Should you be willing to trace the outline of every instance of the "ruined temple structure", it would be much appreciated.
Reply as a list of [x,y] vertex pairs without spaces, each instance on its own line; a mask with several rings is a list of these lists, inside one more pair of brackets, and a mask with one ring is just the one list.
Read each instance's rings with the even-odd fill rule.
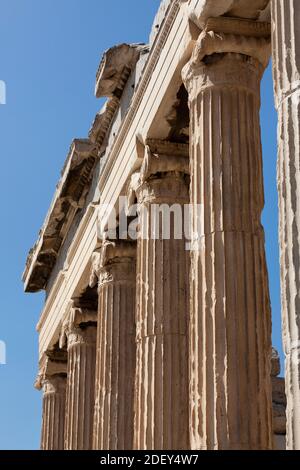
[[[26,292],[46,291],[46,301],[37,328],[39,335],[39,370],[36,385],[43,393],[42,449],[158,449],[237,450],[300,449],[300,70],[300,0],[163,0],[155,19],[148,44],[120,44],[104,52],[96,77],[95,97],[106,97],[105,105],[96,116],[88,136],[72,142],[54,198],[36,244],[29,254],[23,278]],[[260,82],[272,55],[273,61],[275,99],[278,112],[278,180],[280,227],[282,322],[285,362],[285,379],[281,377],[279,359],[271,344],[271,315],[263,228],[261,224],[264,196],[260,126]],[[165,214],[159,211],[153,228],[153,209],[162,207],[169,212],[169,236],[165,236],[159,223]],[[179,211],[189,207],[187,216],[179,223],[174,211],[174,204]],[[187,223],[189,230],[177,231]]]

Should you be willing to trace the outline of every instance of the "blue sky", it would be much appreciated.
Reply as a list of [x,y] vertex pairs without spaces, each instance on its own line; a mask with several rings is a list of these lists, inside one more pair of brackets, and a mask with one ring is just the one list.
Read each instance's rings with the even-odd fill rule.
[[[34,243],[47,211],[69,146],[74,137],[86,137],[91,123],[101,104],[93,95],[95,75],[102,52],[109,47],[121,42],[147,42],[149,31],[160,0],[43,0],[0,0],[0,80],[5,81],[7,88],[7,104],[0,107],[1,203],[1,228],[0,311],[1,315],[0,340],[5,341],[7,350],[7,365],[0,365],[0,449],[34,449],[39,447],[41,416],[41,394],[33,389],[33,385],[37,370],[38,357],[37,352],[38,340],[35,328],[44,299],[43,294],[25,295],[20,281],[28,250]],[[273,342],[277,348],[281,349],[279,275],[278,258],[276,174],[276,115],[274,110],[271,72],[269,68],[262,84],[262,123],[266,203],[263,219],[266,231],[267,251],[274,326]]]

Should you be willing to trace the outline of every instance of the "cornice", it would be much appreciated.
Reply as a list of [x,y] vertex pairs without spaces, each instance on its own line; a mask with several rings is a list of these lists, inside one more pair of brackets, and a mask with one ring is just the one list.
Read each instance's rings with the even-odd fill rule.
[[[69,268],[73,263],[74,257],[78,250],[83,234],[89,225],[92,219],[95,215],[96,208],[94,204],[90,204],[87,209],[82,219],[72,243],[72,244],[69,250],[66,262],[66,266],[64,270],[60,271],[57,277],[49,295],[46,300],[44,307],[39,320],[36,329],[39,333],[44,326],[50,312],[58,295],[60,290],[66,288],[66,283],[68,282]],[[68,315],[73,304],[72,300],[68,301],[68,306],[65,310],[65,315],[64,319]],[[73,295],[73,291],[70,296],[71,298]]]
[[120,97],[130,74],[142,52],[146,50],[148,46],[140,45],[129,45],[123,44],[107,50],[104,55],[97,73],[96,96],[110,96],[102,109],[96,116],[89,133],[89,139],[77,139],[73,141],[62,172],[62,176],[44,224],[40,232],[39,238],[34,247],[30,250],[23,275],[24,288],[26,292],[37,292],[45,288],[55,264],[61,247],[78,210],[83,207],[90,187],[94,170],[97,162],[104,150],[108,133],[117,110],[120,104]]
[[48,279],[54,266],[61,246],[77,211],[83,207],[90,185],[93,173],[97,160],[96,144],[87,139],[75,139],[71,145],[54,198],[44,224],[40,232],[39,238],[36,244],[30,252],[27,260],[23,278],[26,292],[36,292],[45,288]]
[[124,89],[130,74],[136,65],[141,53],[144,51],[148,51],[148,47],[144,44],[126,44],[124,43],[113,47],[104,52],[103,56],[98,69],[96,77],[95,94],[97,98],[104,97],[115,97],[119,99],[122,95]]
[[100,152],[102,148],[111,125],[115,114],[119,106],[120,102],[118,98],[114,97],[107,100],[104,105],[102,109],[96,115],[88,135],[91,142],[96,144],[98,152]]
[[[76,187],[76,193],[81,191],[86,195],[90,187],[91,178],[98,156],[99,150],[103,144],[119,103],[119,92],[116,94],[111,90],[103,95],[104,86],[108,76],[108,72],[111,68],[114,60],[119,61],[118,70],[124,66],[124,52],[130,56],[129,66],[130,70],[134,67],[140,54],[147,46],[123,44],[107,50],[102,59],[97,73],[96,86],[96,96],[111,96],[111,98],[96,117],[90,131],[89,139],[75,140],[72,145],[63,170],[63,175],[49,212],[37,242],[28,255],[26,266],[23,276],[24,288],[26,292],[36,292],[44,289],[50,276],[57,259],[58,254],[70,226],[78,209],[83,205],[84,200],[79,201],[69,196],[65,198],[62,189],[72,182],[71,187]],[[169,7],[162,27],[154,43],[152,48],[132,103],[124,120],[108,161],[103,170],[100,185],[107,177],[130,126],[159,57],[162,48],[182,3],[186,3],[181,0],[174,0]],[[87,164],[83,171],[82,183],[77,186],[70,168],[70,161],[72,167],[72,147],[75,143],[86,141],[93,147],[93,159],[87,159]],[[122,84],[125,86],[124,74],[117,72],[117,80],[122,76]],[[118,80],[118,89],[120,90],[121,82]],[[51,236],[46,235],[51,232]]]

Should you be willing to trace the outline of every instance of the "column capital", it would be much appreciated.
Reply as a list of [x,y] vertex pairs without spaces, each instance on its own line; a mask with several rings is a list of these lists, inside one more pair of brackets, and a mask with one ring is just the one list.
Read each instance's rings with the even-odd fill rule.
[[185,174],[189,174],[189,148],[188,144],[176,143],[161,140],[149,139],[146,142],[144,157],[140,173],[140,184],[142,184],[151,177],[159,173],[163,173],[176,172]]
[[136,258],[136,250],[135,245],[131,242],[117,240],[115,241],[105,240],[102,245],[100,257],[100,269],[111,263],[115,262],[117,260],[124,258]]
[[44,391],[49,390],[49,384],[53,382],[53,387],[57,383],[56,378],[61,378],[65,381],[65,376],[67,373],[67,363],[65,355],[61,356],[62,360],[58,360],[56,361],[47,356],[47,352],[45,354],[43,362],[38,374],[34,385],[37,390],[44,388]]
[[39,390],[43,389],[43,418],[42,423],[41,450],[63,450],[64,434],[65,406],[65,399],[67,380],[67,365],[66,356],[67,354],[65,350],[59,350],[56,346],[51,350],[47,351],[43,356],[40,367],[40,371],[34,386]]
[[136,251],[135,247],[133,243],[128,241],[121,241],[119,240],[113,241],[106,239],[104,239],[101,246],[98,250],[93,253],[92,258],[92,263],[90,279],[90,287],[95,287],[98,282],[101,272],[105,266],[109,264],[113,264],[121,259],[128,259],[136,257]]
[[136,246],[134,242],[116,240],[114,241],[105,240],[102,245],[99,263],[99,288],[104,284],[115,281],[121,281],[123,280],[127,282],[131,279],[134,281],[134,272],[131,267],[136,258]]
[[68,348],[75,344],[80,343],[84,343],[86,344],[90,342],[93,343],[95,342],[95,335],[90,330],[89,326],[95,326],[97,319],[97,313],[96,311],[83,308],[73,307],[71,310],[69,315],[64,322],[62,326],[59,344],[61,348],[65,346],[67,340]]
[[[206,58],[215,54],[239,54],[250,57],[254,66],[261,70],[261,75],[268,64],[271,53],[270,23],[259,23],[254,21],[220,17],[218,18],[209,18],[204,29],[197,40],[190,60],[183,69],[182,76],[185,86],[189,89],[191,80],[195,77],[203,74],[203,68],[214,62],[213,57],[209,60]],[[236,83],[239,84],[239,75],[238,70],[233,70],[231,74],[233,78],[236,73]],[[227,76],[226,71],[223,70],[223,83]],[[212,83],[213,86],[218,83]]]
[[43,389],[44,395],[48,394],[57,393],[65,393],[66,383],[66,378],[65,376],[57,375],[53,375],[55,376],[46,377],[43,381]]
[[[145,191],[152,200],[161,200],[161,202],[169,202],[170,196],[172,201],[176,200],[174,197],[178,191],[178,201],[181,201],[184,192],[184,200],[186,200],[186,191],[178,190],[178,181],[180,187],[187,186],[185,179],[184,181],[185,176],[190,174],[189,163],[189,144],[177,143],[164,140],[152,139],[147,139],[144,148],[144,157],[140,171],[132,174],[127,191],[127,195],[128,207],[132,206],[136,197],[139,203],[144,199]],[[167,184],[161,184],[163,180]]]

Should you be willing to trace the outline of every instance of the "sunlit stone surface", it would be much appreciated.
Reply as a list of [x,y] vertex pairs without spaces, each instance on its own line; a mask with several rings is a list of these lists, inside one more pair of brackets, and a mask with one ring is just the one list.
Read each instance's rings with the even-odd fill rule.
[[[300,291],[299,95],[300,4],[297,0],[163,0],[155,17],[148,44],[117,44],[104,52],[96,74],[95,95],[107,100],[94,119],[87,137],[73,140],[49,211],[36,243],[29,254],[23,277],[26,292],[46,291],[46,300],[37,328],[39,336],[39,371],[36,387],[43,390],[42,449],[285,449],[286,442],[289,449],[300,449],[299,327]],[[264,199],[259,113],[260,105],[260,82],[271,55],[271,34],[273,49],[274,83],[279,119],[278,185],[279,189],[283,339],[286,358],[286,378],[280,377],[279,359],[271,347],[271,317],[263,231],[261,221]],[[163,219],[162,203],[169,212],[169,236],[165,237],[157,224],[151,227],[151,214],[145,210],[158,207],[158,221]],[[184,220],[176,221],[171,209],[176,204]],[[187,223],[188,231],[178,238],[175,233]]]

